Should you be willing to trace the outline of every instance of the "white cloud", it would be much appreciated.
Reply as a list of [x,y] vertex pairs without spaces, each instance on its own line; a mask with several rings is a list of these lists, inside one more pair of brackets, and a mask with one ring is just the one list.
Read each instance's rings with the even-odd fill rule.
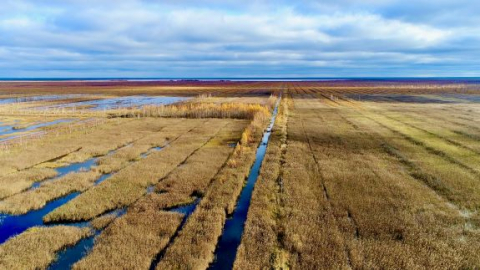
[[[463,62],[474,63],[480,54],[475,43],[480,41],[478,25],[464,25],[452,27],[437,26],[426,21],[403,20],[401,16],[385,14],[356,7],[355,3],[348,0],[342,1],[348,8],[342,9],[336,4],[323,1],[320,7],[311,1],[303,1],[304,5],[317,8],[304,12],[297,6],[284,3],[274,7],[270,1],[252,1],[241,7],[233,1],[182,1],[185,7],[175,1],[150,1],[130,0],[121,2],[104,0],[90,1],[7,1],[6,5],[13,10],[0,19],[0,58],[8,58],[13,64],[3,63],[1,71],[15,74],[36,66],[53,70],[77,68],[82,75],[89,69],[107,73],[124,70],[126,63],[135,75],[154,68],[160,76],[169,76],[175,72],[196,73],[200,64],[214,72],[223,65],[228,74],[246,71],[237,67],[251,66],[250,72],[260,72],[253,66],[261,66],[272,69],[276,65],[281,65],[284,73],[298,71],[300,67],[308,67],[321,72],[323,67],[329,66],[342,68],[404,65],[406,70],[416,65],[430,65],[444,63],[461,66]],[[366,5],[386,9],[390,5],[399,6],[397,1],[372,1]],[[469,54],[463,54],[461,50],[469,50]]]

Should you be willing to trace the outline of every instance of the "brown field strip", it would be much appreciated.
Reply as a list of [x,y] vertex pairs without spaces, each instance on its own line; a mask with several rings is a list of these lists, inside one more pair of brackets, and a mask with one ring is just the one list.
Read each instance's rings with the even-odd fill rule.
[[[54,160],[65,156],[69,156],[61,160],[68,162],[79,162],[94,156],[104,155],[109,151],[124,145],[145,133],[137,130],[149,130],[148,127],[156,126],[159,124],[163,126],[168,124],[168,118],[165,122],[157,121],[135,121],[123,119],[111,119],[104,125],[92,130],[87,133],[79,131],[73,133],[51,138],[41,141],[37,141],[24,147],[7,151],[0,151],[0,157],[2,160],[1,168],[3,173],[13,172],[33,167],[50,160]],[[111,139],[116,137],[116,141]]]
[[[151,193],[140,199],[128,209],[127,213],[109,226],[101,235],[92,252],[74,268],[85,269],[95,269],[112,267],[116,265],[129,265],[128,269],[148,269],[157,254],[166,247],[170,239],[176,231],[182,219],[182,215],[161,211],[161,209],[168,208],[181,204],[189,203],[194,200],[194,196],[199,196],[204,192],[206,187],[234,150],[228,144],[239,140],[247,122],[233,120],[225,126],[210,140],[186,159],[184,163],[167,175],[156,187],[162,187],[161,194]],[[110,250],[121,247],[120,256],[109,256]],[[134,259],[141,245],[143,258]],[[144,222],[132,222],[135,220],[150,219],[155,218],[159,220]],[[119,242],[130,243],[126,245],[119,245]],[[156,240],[156,244],[145,244]]]
[[400,133],[381,125],[369,118],[363,117],[356,117],[354,121],[359,126],[364,129],[369,130],[379,135],[384,141],[383,146],[388,153],[398,159],[406,168],[411,175],[431,188],[437,193],[458,207],[467,211],[474,211],[480,207],[480,182],[477,176],[450,160],[411,140]]
[[[31,167],[27,169],[9,174],[5,176],[0,176],[0,198],[11,196],[27,189],[34,183],[55,176],[56,172],[54,170],[41,167],[59,167],[76,162],[80,162],[92,157],[105,155],[109,152],[140,138],[146,134],[153,133],[167,125],[177,123],[178,120],[171,120],[167,119],[162,121],[143,120],[138,123],[126,122],[122,125],[115,124],[106,130],[100,130],[87,135],[78,134],[73,138],[61,138],[36,145],[32,145],[25,149],[15,149],[15,153],[10,153],[10,161],[6,160],[5,165],[10,164],[20,164]],[[65,154],[54,158],[40,161],[36,159],[32,161],[32,156],[38,155],[45,157],[42,153],[51,151],[44,151],[45,148],[50,149],[53,153],[57,150],[74,148],[77,147],[74,151],[69,151]],[[108,170],[106,166],[99,166],[104,171]],[[113,171],[116,167],[110,166],[109,171]],[[32,163],[39,164],[33,167]],[[144,131],[135,130],[143,128]]]
[[[161,151],[153,153],[144,159],[130,166],[114,175],[107,181],[105,181],[81,194],[73,200],[47,215],[44,220],[49,222],[63,220],[88,220],[108,211],[129,205],[145,194],[147,187],[155,184],[184,161],[190,155],[197,149],[207,142],[222,127],[229,121],[225,120],[208,120],[204,121],[192,120],[183,123],[177,127],[175,131],[169,131],[179,134],[183,134]],[[169,137],[171,133],[167,133]]]
[[0,202],[0,212],[5,213],[18,215],[20,214],[24,214],[30,211],[39,209],[46,205],[46,203],[74,192],[81,192],[94,185],[95,181],[102,175],[98,172],[94,171],[86,171],[88,172],[71,173],[60,178],[43,184],[38,188],[20,193],[12,196]]
[[[346,106],[325,106],[322,99],[308,99],[304,98],[294,99],[295,105],[289,114],[287,144],[283,149],[277,136],[272,137],[259,181],[256,185],[244,234],[235,265],[236,269],[257,268],[329,269],[334,268],[434,268],[443,269],[474,268],[480,265],[480,259],[475,252],[480,246],[480,219],[477,213],[480,181],[474,173],[424,146],[406,138],[394,130],[398,125],[382,125],[385,118],[376,105],[374,111],[370,107]],[[452,140],[448,125],[435,126],[421,126],[429,131],[421,137],[429,136],[441,140],[441,136],[434,136],[428,132],[445,132],[445,138]],[[461,151],[469,150],[460,146]],[[396,114],[401,117],[401,109]]]
[[281,218],[282,237],[282,245],[288,258],[287,265],[292,268],[307,268],[311,267],[316,269],[333,267],[334,268],[344,268],[350,266],[350,254],[345,251],[345,241],[342,237],[338,221],[333,214],[331,202],[324,189],[324,181],[315,160],[305,128],[305,114],[300,114],[296,107],[296,103],[289,118],[287,146],[283,168],[283,194],[282,199],[285,218]]
[[104,230],[100,236],[96,238],[93,250],[83,259],[74,265],[73,269],[108,269],[117,268],[120,266],[124,269],[149,269],[151,263],[156,254],[167,244],[171,236],[174,234],[182,219],[183,215],[177,213],[149,210],[149,211],[129,213],[122,217],[117,219]]
[[[116,150],[115,154],[107,155],[101,157],[99,166],[95,166],[89,171],[83,171],[76,173],[70,173],[57,179],[43,183],[39,187],[35,189],[16,194],[0,202],[0,211],[12,214],[22,214],[28,211],[41,208],[48,202],[74,192],[82,192],[94,185],[96,180],[103,174],[116,172],[123,168],[140,159],[142,154],[147,155],[152,147],[164,147],[167,143],[164,137],[158,135],[156,131],[152,134],[148,135]],[[50,169],[36,169],[39,170],[54,170]],[[20,181],[16,179],[17,185]],[[56,161],[62,163],[65,161]]]
[[23,171],[5,176],[0,177],[0,199],[2,199],[11,196],[29,188],[33,183],[41,181],[56,176],[57,172],[53,169],[49,168],[35,168]]
[[174,170],[165,178],[156,185],[154,191],[141,200],[136,203],[133,207],[141,209],[151,207],[159,209],[171,208],[176,206],[193,202],[196,197],[203,196],[207,187],[215,175],[226,162],[234,150],[231,144],[235,145],[240,140],[241,135],[248,122],[235,120],[223,129],[211,140],[192,155],[180,166]]
[[[333,211],[338,220],[346,241],[351,263],[354,268],[371,267],[436,267],[444,265],[455,268],[479,264],[470,247],[479,243],[475,232],[464,232],[464,218],[444,200],[403,171],[397,169],[400,165],[398,161],[390,158],[385,154],[382,144],[378,142],[372,134],[365,131],[356,131],[354,126],[344,121],[335,110],[323,110],[309,116],[304,114],[308,123],[307,132],[314,143],[313,149],[319,163],[327,192],[333,206]],[[417,224],[422,219],[422,225]],[[390,260],[393,256],[397,260]]]
[[[424,113],[392,112],[389,110],[382,113],[382,114],[395,121],[397,121],[416,129],[420,130],[436,137],[442,139],[451,144],[471,151],[477,154],[480,154],[480,143],[477,139],[480,138],[479,126],[476,130],[473,125],[467,128],[447,121],[444,119],[453,118],[446,114],[441,114],[437,112],[437,116],[442,118],[440,119],[433,118]],[[428,109],[424,109],[424,111],[432,111]],[[470,124],[474,124],[472,120]]]

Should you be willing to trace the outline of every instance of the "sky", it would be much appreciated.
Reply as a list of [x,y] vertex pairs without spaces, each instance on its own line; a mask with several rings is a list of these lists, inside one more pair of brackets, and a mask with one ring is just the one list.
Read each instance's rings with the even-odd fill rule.
[[272,78],[317,77],[480,77],[480,0],[362,0],[326,0],[322,1],[304,0],[289,1],[173,0],[3,0],[0,6],[0,78],[213,78],[268,77]]

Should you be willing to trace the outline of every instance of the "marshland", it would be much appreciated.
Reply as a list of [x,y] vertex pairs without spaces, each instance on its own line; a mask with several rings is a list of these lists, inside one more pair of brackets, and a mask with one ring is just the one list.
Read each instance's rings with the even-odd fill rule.
[[0,269],[475,269],[480,268],[480,106],[480,82],[445,80],[349,80],[303,81],[102,81],[0,82]]

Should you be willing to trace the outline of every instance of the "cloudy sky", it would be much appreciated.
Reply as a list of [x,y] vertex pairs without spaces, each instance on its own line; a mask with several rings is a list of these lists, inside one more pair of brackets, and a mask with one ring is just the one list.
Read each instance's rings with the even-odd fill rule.
[[472,0],[373,0],[275,1],[185,0],[3,0],[0,9],[0,78],[29,77],[218,77],[286,77],[437,76],[480,76],[480,1]]

